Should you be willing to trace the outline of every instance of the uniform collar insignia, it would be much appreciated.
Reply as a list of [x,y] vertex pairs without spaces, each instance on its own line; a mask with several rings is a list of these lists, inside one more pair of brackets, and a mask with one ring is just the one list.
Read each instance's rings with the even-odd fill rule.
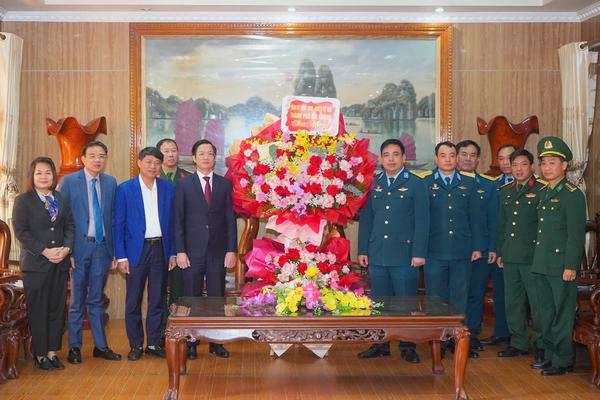
[[409,177],[409,173],[405,171],[403,174],[404,179],[405,178],[408,178]]

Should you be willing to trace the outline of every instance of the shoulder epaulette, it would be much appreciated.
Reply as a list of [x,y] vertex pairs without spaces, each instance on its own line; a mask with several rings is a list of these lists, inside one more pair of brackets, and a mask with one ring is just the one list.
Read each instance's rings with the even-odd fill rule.
[[537,182],[543,185],[547,185],[548,183],[548,182],[536,176],[536,178],[535,176]]
[[410,172],[415,175],[423,179],[428,176],[432,174],[433,173],[431,170],[420,172],[413,171],[411,170]]
[[573,192],[577,190],[577,187],[573,184],[569,182],[566,182],[565,184],[565,188],[571,192]]
[[475,174],[470,172],[460,171],[459,170],[460,174],[473,178],[475,178]]
[[508,182],[500,186],[499,189],[501,189],[509,186],[513,184],[514,182],[515,181],[511,181],[509,182]]
[[497,178],[498,177],[494,177],[484,174],[478,174],[482,177],[486,179],[491,181],[495,181]]

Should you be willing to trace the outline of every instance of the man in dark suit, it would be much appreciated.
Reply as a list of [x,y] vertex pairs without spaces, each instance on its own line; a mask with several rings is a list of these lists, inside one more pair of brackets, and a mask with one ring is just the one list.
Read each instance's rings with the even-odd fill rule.
[[88,318],[94,342],[93,356],[110,360],[121,360],[120,354],[114,353],[108,346],[104,329],[103,293],[109,268],[115,268],[113,237],[113,214],[116,179],[102,172],[106,166],[107,148],[103,142],[93,141],[83,147],[81,160],[84,165],[82,170],[65,176],[62,181],[60,190],[69,203],[75,223],[75,239],[71,262],[71,290],[68,325],[69,337],[69,348],[68,361],[74,364],[81,363],[82,359],[81,353],[84,310],[87,304]]
[[140,150],[138,164],[140,175],[122,183],[117,187],[115,210],[115,253],[119,269],[126,274],[126,299],[125,316],[126,328],[131,350],[128,355],[128,359],[134,361],[141,358],[144,339],[141,312],[141,303],[146,282],[148,282],[148,304],[146,324],[147,338],[146,353],[165,358],[165,350],[160,344],[160,325],[164,304],[162,300],[166,286],[167,268],[172,269],[176,264],[171,238],[171,228],[173,188],[169,182],[155,177],[160,173],[163,154],[153,146]]
[[[237,233],[236,218],[232,203],[232,186],[229,180],[214,173],[216,158],[216,148],[209,140],[199,140],[192,147],[192,157],[197,169],[196,173],[186,177],[178,182],[176,189],[174,212],[174,241],[177,254],[177,265],[183,270],[184,286],[184,296],[202,296],[205,278],[207,296],[224,296],[226,268],[233,268],[236,262],[237,246]],[[226,358],[230,353],[221,345],[211,343],[208,350],[216,356]],[[193,344],[190,353],[196,352]]]

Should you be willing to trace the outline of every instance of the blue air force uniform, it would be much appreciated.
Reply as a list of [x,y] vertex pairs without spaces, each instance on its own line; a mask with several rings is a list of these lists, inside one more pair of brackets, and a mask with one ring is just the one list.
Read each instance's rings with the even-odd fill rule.
[[454,171],[450,177],[445,177],[437,168],[424,174],[430,202],[430,223],[427,262],[424,269],[426,291],[427,295],[440,296],[454,306],[461,313],[466,313],[467,297],[471,271],[471,255],[474,250],[482,251],[485,247],[481,222],[481,211],[474,174]]
[[494,327],[493,336],[500,338],[510,336],[506,320],[504,284],[503,270],[498,267],[496,263],[488,264],[487,260],[489,252],[496,252],[496,243],[499,207],[499,189],[508,178],[504,175],[494,178],[475,173],[476,198],[479,204],[482,217],[480,223],[483,233],[483,254],[482,258],[472,263],[472,268],[467,305],[467,313],[466,324],[471,332],[472,337],[478,338],[481,333],[483,314],[483,304],[489,280],[492,279],[493,285],[494,317]]
[[[418,286],[419,268],[411,267],[412,257],[426,257],[428,245],[429,211],[429,200],[423,179],[416,175],[403,169],[394,178],[392,184],[385,172],[377,176],[367,201],[360,214],[359,237],[359,255],[368,255],[372,292],[373,296],[417,296]],[[409,344],[401,344],[402,347]]]

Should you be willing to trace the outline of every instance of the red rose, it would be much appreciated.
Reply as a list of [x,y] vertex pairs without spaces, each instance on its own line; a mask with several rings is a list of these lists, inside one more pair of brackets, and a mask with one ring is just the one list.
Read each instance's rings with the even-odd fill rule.
[[298,249],[294,248],[290,248],[287,252],[287,257],[288,255],[289,259],[294,260],[300,258],[300,254]]
[[319,167],[321,164],[322,163],[322,159],[319,157],[315,155],[312,155],[309,161],[311,166]]
[[282,267],[289,261],[288,256],[284,254],[279,257],[277,262],[280,267]]
[[315,195],[320,194],[323,192],[321,185],[317,183],[312,183],[306,186],[306,191],[310,193]]
[[269,185],[265,183],[263,183],[260,187],[261,191],[264,193],[269,193],[271,189]]
[[297,270],[300,274],[304,275],[304,274],[307,269],[307,264],[303,262],[302,262],[297,265]]
[[347,179],[347,173],[343,170],[339,169],[336,174],[337,177],[343,181]]
[[282,197],[285,196],[289,196],[290,194],[289,190],[285,187],[281,186],[277,186],[275,189],[275,193]]
[[339,193],[339,188],[335,185],[331,185],[327,186],[327,193],[332,196],[334,196]]
[[276,172],[276,176],[280,179],[284,179],[286,174],[286,170],[284,169],[278,169]]
[[327,156],[326,159],[329,163],[333,165],[334,164],[338,161],[337,160],[335,156],[331,154]]
[[339,273],[341,270],[341,266],[338,264],[332,264],[329,266],[329,270],[331,271],[335,271]]
[[256,175],[264,175],[270,172],[271,170],[271,168],[267,165],[262,164],[258,164],[258,165],[254,167],[253,172]]
[[318,249],[319,248],[315,245],[313,244],[310,244],[306,245],[305,249],[309,252],[313,253],[317,251]]
[[324,274],[328,272],[329,270],[329,265],[327,262],[321,261],[323,262],[318,262],[317,265],[318,269]]
[[339,279],[338,284],[342,287],[348,288],[349,289],[353,285],[361,280],[360,275],[359,275],[355,272],[351,272],[349,273],[344,275]]
[[333,169],[328,169],[323,172],[323,176],[328,179],[333,179],[335,175]]
[[307,169],[307,174],[311,176],[314,176],[318,174],[319,172],[319,168],[318,166],[310,165]]

